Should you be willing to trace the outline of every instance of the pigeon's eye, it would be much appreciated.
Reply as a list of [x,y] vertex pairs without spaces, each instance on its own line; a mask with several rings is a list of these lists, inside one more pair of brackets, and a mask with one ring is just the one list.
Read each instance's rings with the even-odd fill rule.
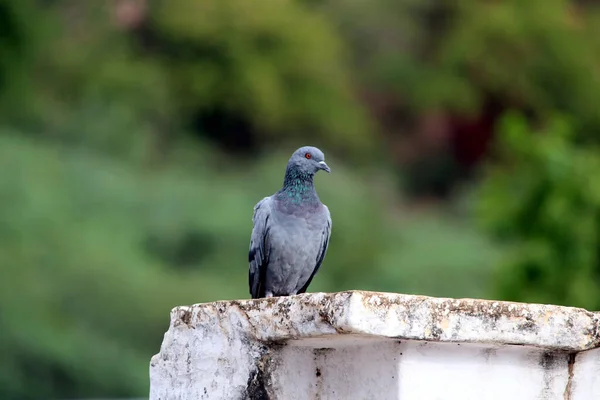
[[305,158],[307,159],[311,159],[311,157],[312,157],[310,153],[305,153]]

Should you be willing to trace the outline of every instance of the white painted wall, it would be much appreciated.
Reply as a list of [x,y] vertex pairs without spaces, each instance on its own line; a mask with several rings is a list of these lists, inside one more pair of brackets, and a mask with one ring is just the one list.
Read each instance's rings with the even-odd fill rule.
[[345,292],[332,294],[320,293],[273,299],[213,303],[176,308],[171,315],[171,323],[159,353],[152,358],[150,400],[191,399],[273,399],[296,400],[314,399],[441,400],[600,400],[600,314],[574,308],[465,299],[459,300],[364,292]]
[[565,400],[574,400],[589,399],[591,400],[600,399],[600,348],[584,351],[576,354],[572,373],[573,379],[571,390],[571,398]]
[[444,400],[448,399],[475,400],[498,399],[524,400],[535,399],[562,399],[568,380],[568,356],[564,354],[550,355],[539,349],[516,346],[488,346],[477,344],[463,344],[389,340],[384,342],[364,339],[355,345],[323,350],[291,344],[274,357],[282,364],[273,373],[274,388],[277,398],[293,400],[316,399],[371,399],[392,400],[403,399]]

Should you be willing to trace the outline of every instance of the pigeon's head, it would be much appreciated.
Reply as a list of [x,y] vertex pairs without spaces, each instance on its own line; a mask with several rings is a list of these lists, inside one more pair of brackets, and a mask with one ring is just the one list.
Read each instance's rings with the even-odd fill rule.
[[315,147],[309,146],[305,146],[296,150],[292,155],[288,163],[288,167],[293,167],[305,173],[314,174],[320,170],[323,170],[330,173],[330,169],[324,160],[324,155],[322,151]]

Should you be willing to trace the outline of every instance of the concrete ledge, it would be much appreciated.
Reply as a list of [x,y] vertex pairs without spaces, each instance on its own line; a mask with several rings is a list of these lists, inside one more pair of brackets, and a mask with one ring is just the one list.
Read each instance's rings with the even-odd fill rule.
[[[600,379],[596,369],[600,363],[600,314],[577,308],[469,299],[450,299],[386,293],[349,291],[337,293],[318,293],[267,299],[216,302],[176,308],[171,311],[171,322],[160,351],[151,361],[151,400],[182,399],[334,399],[338,398],[417,399],[566,399],[572,400],[600,398]],[[446,372],[450,380],[437,376],[438,381],[444,383],[438,396],[435,387],[419,387],[419,365],[428,365],[422,372],[431,378],[432,371],[444,371],[457,366],[470,371],[474,380],[478,377],[478,368],[497,368],[498,374],[479,383],[491,392],[461,386],[460,377]],[[405,363],[413,363],[412,373],[402,372]],[[512,380],[499,389],[503,378]],[[576,373],[585,380],[576,384]],[[514,370],[505,368],[507,363],[514,364]],[[343,367],[345,372],[340,375],[337,371]]]
[[203,324],[208,319],[216,319],[219,324],[228,323],[232,318],[243,319],[247,324],[245,333],[258,341],[275,342],[337,334],[356,334],[401,339],[423,340],[444,342],[485,343],[528,345],[560,350],[582,351],[600,346],[600,314],[577,308],[548,305],[468,299],[453,299],[397,294],[356,291],[329,294],[318,293],[267,299],[217,302],[176,308],[171,311],[171,326],[182,324],[194,326]]

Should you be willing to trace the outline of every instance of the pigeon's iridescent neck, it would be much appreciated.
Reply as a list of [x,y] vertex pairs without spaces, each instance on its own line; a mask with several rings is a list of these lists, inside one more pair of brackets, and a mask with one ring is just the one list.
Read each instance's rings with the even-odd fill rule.
[[279,199],[295,204],[302,204],[319,203],[319,199],[315,190],[313,181],[314,175],[294,169],[287,169],[283,187],[278,194]]

